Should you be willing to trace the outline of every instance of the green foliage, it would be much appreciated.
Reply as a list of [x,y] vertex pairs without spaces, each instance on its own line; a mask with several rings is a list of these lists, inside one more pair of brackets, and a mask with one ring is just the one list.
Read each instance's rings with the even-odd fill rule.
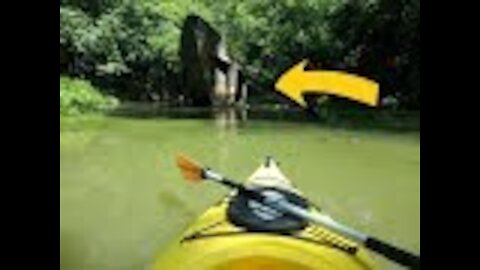
[[403,107],[419,108],[420,81],[420,63],[419,0],[265,0],[261,1],[247,0],[216,1],[212,0],[110,0],[94,1],[62,0],[60,7],[60,37],[61,73],[84,78],[122,98],[135,100],[147,98],[155,94],[159,96],[174,96],[179,93],[179,63],[180,28],[187,15],[194,13],[203,18],[225,37],[230,54],[245,68],[249,81],[257,86],[253,98],[271,96],[275,79],[285,70],[304,58],[308,58],[318,67],[350,71],[380,81],[383,96],[395,96]]
[[83,11],[91,16],[95,17],[106,11],[111,9],[119,5],[124,1],[121,0],[61,0],[60,3],[61,6],[67,6],[75,8]]
[[94,17],[89,16],[83,11],[75,7],[65,6],[60,8],[61,26],[60,34],[61,56],[61,72],[73,76],[86,78],[102,88],[108,89],[117,96],[136,99],[144,92],[148,92],[160,88],[163,78],[167,77],[166,63],[175,61],[174,54],[178,45],[168,40],[172,40],[171,36],[170,31],[171,26],[167,23],[163,24],[164,19],[152,9],[152,6],[142,2],[125,1],[120,5],[113,7]]
[[332,0],[312,1],[290,0],[268,0],[264,1],[230,1],[222,7],[223,11],[218,12],[226,15],[219,18],[219,23],[223,26],[236,58],[245,64],[260,72],[259,76],[264,78],[271,83],[282,71],[304,58],[329,60],[331,51],[331,35],[326,17],[339,5],[339,1]]
[[118,104],[118,100],[113,97],[101,94],[99,90],[92,86],[88,81],[60,76],[60,115],[75,115],[84,113],[99,112],[103,112],[115,108]]
[[378,0],[376,1],[349,1],[331,17],[332,30],[337,34],[337,40],[342,41],[341,53],[351,69],[370,76],[380,82],[383,96],[394,96],[399,98],[401,106],[419,109],[420,105],[419,97],[420,93],[420,12],[420,0],[402,0],[396,1]]

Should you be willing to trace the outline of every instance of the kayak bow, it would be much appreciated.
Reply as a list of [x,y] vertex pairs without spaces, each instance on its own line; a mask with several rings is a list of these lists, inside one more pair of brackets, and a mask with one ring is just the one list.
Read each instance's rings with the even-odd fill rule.
[[178,161],[184,177],[197,182],[197,178],[210,179],[235,190],[218,204],[211,207],[176,240],[170,248],[155,261],[154,270],[167,269],[286,269],[342,269],[346,270],[375,269],[374,262],[363,244],[370,239],[367,235],[355,231],[335,221],[310,204],[281,171],[271,157],[255,171],[243,185],[236,183],[209,169],[203,169],[181,156]]

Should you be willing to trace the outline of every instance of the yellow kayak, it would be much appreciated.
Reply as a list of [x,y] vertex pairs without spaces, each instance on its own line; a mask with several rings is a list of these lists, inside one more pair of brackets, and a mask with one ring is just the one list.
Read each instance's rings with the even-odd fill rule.
[[[317,225],[282,214],[233,192],[219,203],[211,207],[202,215],[164,252],[155,261],[153,270],[163,270],[176,269],[181,270],[206,269],[210,270],[271,269],[286,270],[290,269],[307,270],[321,269],[334,270],[359,270],[376,269],[373,260],[365,248],[321,226]],[[246,180],[245,185],[254,189],[265,190],[273,189],[280,191],[292,201],[298,204],[307,206],[300,191],[293,187],[292,183],[280,170],[272,159],[268,159]],[[321,211],[311,207],[309,211]]]

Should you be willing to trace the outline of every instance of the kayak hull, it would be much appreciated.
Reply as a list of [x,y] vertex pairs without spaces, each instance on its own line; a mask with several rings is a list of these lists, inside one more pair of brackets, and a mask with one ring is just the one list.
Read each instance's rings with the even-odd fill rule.
[[[365,270],[376,269],[369,253],[361,246],[323,227],[311,224],[302,230],[291,234],[260,232],[251,232],[230,223],[227,215],[229,202],[235,194],[231,195],[209,209],[201,216],[174,242],[170,248],[159,256],[153,266],[153,270],[167,270],[172,269],[185,270],[189,269],[208,270],[274,269],[281,270],[312,270],[316,269],[341,270]],[[280,187],[301,194],[298,190],[294,189],[288,179],[282,175],[275,163],[269,166],[263,165],[247,180],[247,185]],[[320,211],[315,208],[310,211]]]

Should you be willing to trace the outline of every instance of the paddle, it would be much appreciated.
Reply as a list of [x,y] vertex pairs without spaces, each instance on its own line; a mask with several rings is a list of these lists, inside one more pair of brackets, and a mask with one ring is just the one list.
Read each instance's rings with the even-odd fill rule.
[[177,160],[177,164],[184,178],[192,182],[198,183],[204,180],[210,180],[234,189],[248,197],[257,201],[265,204],[278,210],[326,227],[346,237],[361,243],[369,249],[384,256],[389,259],[412,269],[420,269],[420,257],[416,255],[373,237],[355,230],[333,220],[329,217],[319,213],[315,213],[291,203],[281,196],[268,196],[260,192],[248,188],[240,184],[230,180],[224,177],[220,174],[208,168],[204,168],[200,165],[187,157],[183,155],[178,155]]

